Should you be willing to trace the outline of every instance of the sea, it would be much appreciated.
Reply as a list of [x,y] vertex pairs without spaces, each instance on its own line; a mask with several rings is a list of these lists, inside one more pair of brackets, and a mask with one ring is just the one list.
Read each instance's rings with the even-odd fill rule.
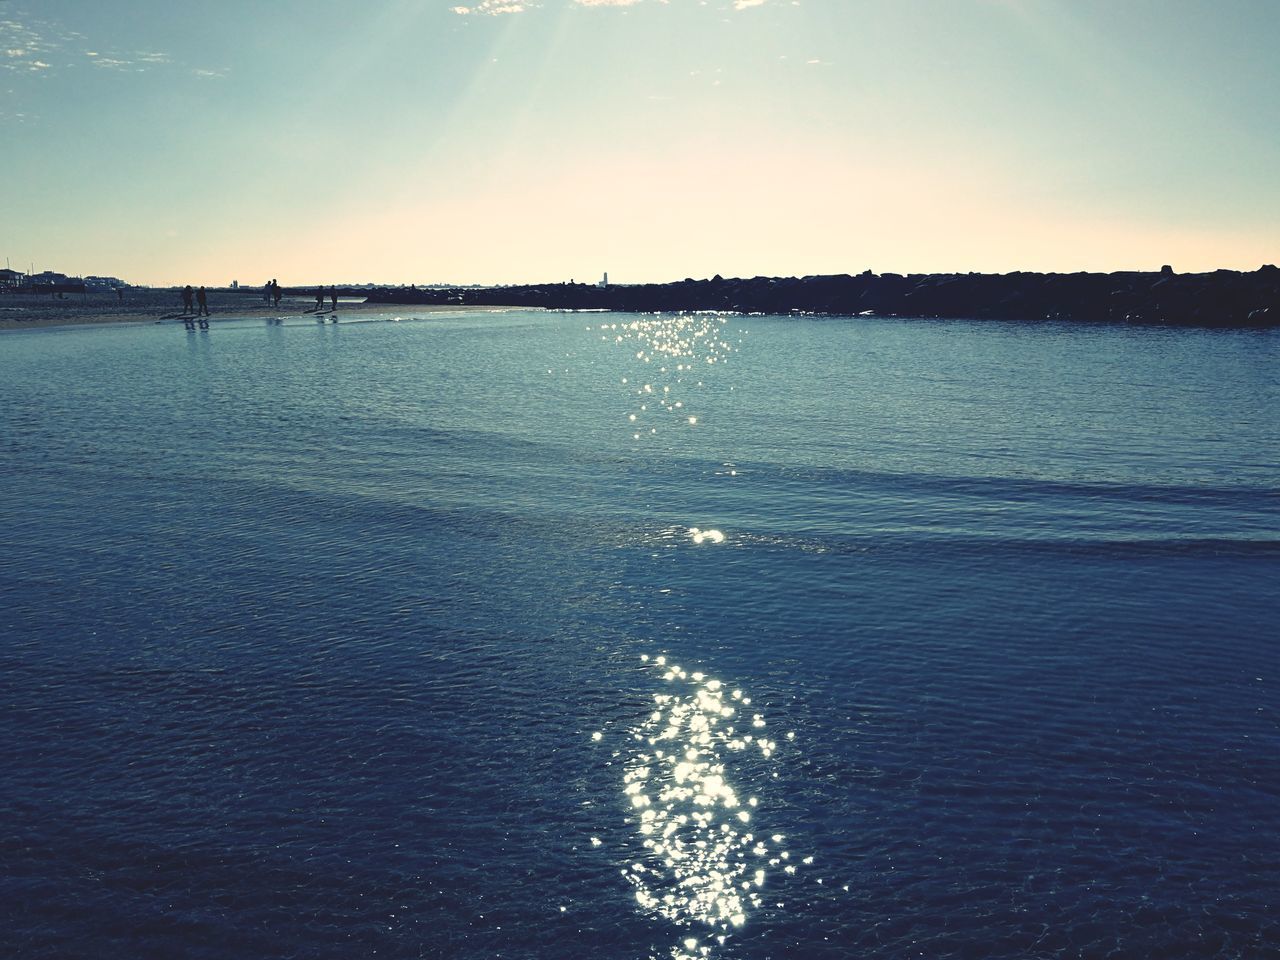
[[9,958],[332,958],[701,958],[1250,958],[1280,955],[1280,331],[915,319],[505,311],[420,313],[395,313],[116,326],[0,333],[0,953]]

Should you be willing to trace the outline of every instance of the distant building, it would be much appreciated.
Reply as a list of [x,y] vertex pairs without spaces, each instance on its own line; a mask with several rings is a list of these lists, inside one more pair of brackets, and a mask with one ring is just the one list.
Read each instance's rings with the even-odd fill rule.
[[78,278],[73,279],[63,274],[53,271],[45,271],[27,277],[24,288],[33,292],[57,294],[72,293],[84,293],[87,289],[85,281]]
[[72,277],[56,271],[48,270],[37,273],[25,273],[7,268],[0,269],[0,289],[13,292],[34,293],[83,293],[91,289],[115,289],[127,286],[124,282],[112,277]]
[[89,276],[84,278],[84,284],[87,290],[95,290],[116,289],[128,286],[125,282],[115,277],[95,276]]
[[609,285],[608,274],[606,270],[603,274],[602,280],[599,285],[602,288],[607,288]]

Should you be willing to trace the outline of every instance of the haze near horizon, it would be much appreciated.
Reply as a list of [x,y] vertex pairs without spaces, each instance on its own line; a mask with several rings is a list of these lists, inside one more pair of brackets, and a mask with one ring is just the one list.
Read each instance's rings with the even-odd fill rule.
[[0,251],[16,267],[116,275],[134,283],[391,282],[515,283],[563,280],[668,281],[688,276],[1029,270],[1256,269],[1280,250],[1280,114],[1273,40],[1280,32],[1280,6],[1259,0],[1104,3],[1093,0],[585,0],[414,2],[249,4],[0,0],[0,165],[6,172]]

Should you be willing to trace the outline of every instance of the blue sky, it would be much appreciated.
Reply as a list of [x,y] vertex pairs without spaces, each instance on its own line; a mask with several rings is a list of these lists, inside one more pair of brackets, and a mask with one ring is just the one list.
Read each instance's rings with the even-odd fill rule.
[[481,282],[611,278],[623,282],[698,276],[894,271],[1251,268],[1280,259],[1280,4],[1267,0],[666,0],[455,0],[115,2],[0,0],[0,164],[7,186],[0,207],[0,254],[17,266],[122,276],[134,282]]

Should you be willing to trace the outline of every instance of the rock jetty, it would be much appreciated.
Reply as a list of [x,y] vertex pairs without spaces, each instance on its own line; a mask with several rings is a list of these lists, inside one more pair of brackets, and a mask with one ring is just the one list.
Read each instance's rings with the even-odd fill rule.
[[1165,266],[1160,272],[957,274],[876,274],[807,276],[802,278],[692,279],[662,284],[600,286],[575,283],[561,283],[475,288],[403,288],[370,290],[370,303],[526,306],[562,310],[604,310],[633,312],[706,311],[781,314],[867,315],[924,318],[986,318],[1011,321],[1062,320],[1224,327],[1280,327],[1280,270],[1272,264],[1251,272],[1223,270],[1182,275]]

